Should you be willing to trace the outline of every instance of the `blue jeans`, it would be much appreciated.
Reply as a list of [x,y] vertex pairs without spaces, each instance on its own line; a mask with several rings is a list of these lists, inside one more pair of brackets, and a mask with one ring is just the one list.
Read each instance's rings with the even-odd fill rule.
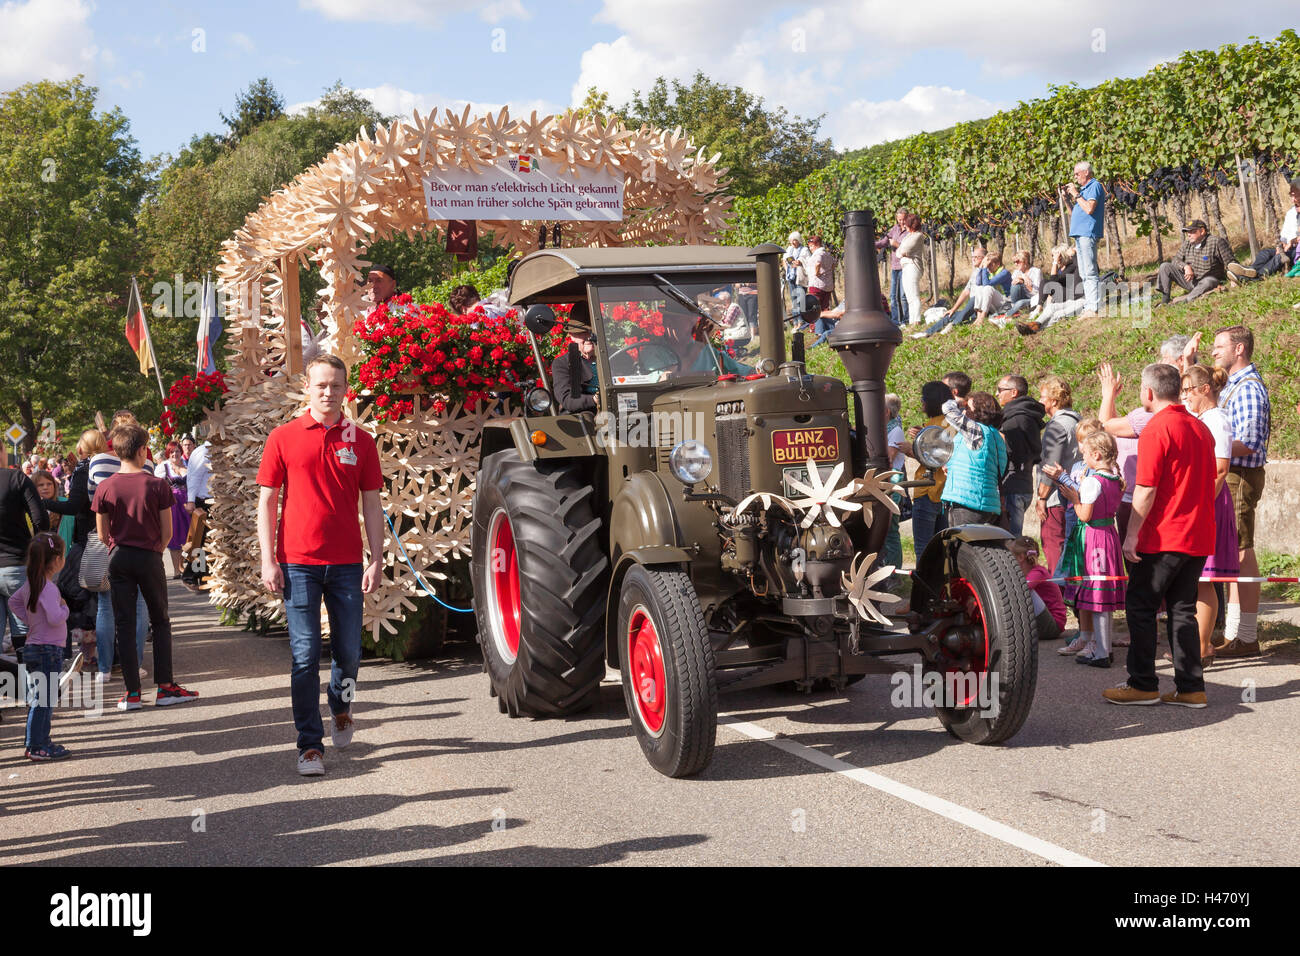
[[1100,312],[1100,288],[1097,258],[1097,239],[1089,236],[1076,236],[1077,262],[1080,276],[1084,286],[1085,309]]
[[321,635],[320,609],[323,598],[330,622],[332,667],[327,697],[332,716],[348,713],[355,692],[360,660],[363,619],[362,564],[343,565],[281,564],[284,580],[284,602],[292,657],[291,698],[299,752],[323,749],[323,727],[319,708]]
[[927,336],[938,334],[946,327],[950,325],[964,324],[970,321],[974,315],[974,307],[968,302],[951,315],[945,317],[927,327],[924,331]]
[[[98,593],[96,621],[96,652],[98,669],[103,674],[108,675],[112,668],[116,654],[115,623],[111,593],[107,591]],[[142,662],[144,658],[146,638],[149,624],[149,618],[142,593],[137,588],[136,627],[137,660]]]
[[1024,516],[1031,498],[1030,493],[1002,495],[1002,526],[1011,533],[1018,537],[1022,535],[1023,531]]
[[[8,599],[26,583],[26,569],[22,566],[14,567],[0,568],[0,602],[3,606],[0,610],[0,641],[5,636],[7,626],[12,636],[12,642],[16,650],[22,647],[28,630],[27,625],[17,618],[9,608]],[[16,658],[21,659],[21,653],[16,653]]]
[[922,495],[913,500],[912,527],[914,546],[918,562],[926,546],[936,533],[946,527],[946,520],[941,502],[932,502],[928,496]]
[[909,320],[907,298],[902,295],[901,282],[901,269],[890,269],[890,313],[892,322],[897,326],[907,325]]
[[50,742],[50,732],[53,708],[57,702],[58,692],[58,680],[64,656],[64,648],[60,645],[33,644],[23,647],[22,658],[27,670],[27,693],[28,709],[26,731],[26,749],[33,750],[45,748]]
[[834,319],[823,317],[818,319],[814,325],[813,330],[817,337],[810,347],[815,347],[825,341],[830,333],[836,326],[838,319]]
[[806,288],[791,280],[787,280],[788,289],[790,293],[792,314],[796,323],[800,320],[800,318],[806,309]]

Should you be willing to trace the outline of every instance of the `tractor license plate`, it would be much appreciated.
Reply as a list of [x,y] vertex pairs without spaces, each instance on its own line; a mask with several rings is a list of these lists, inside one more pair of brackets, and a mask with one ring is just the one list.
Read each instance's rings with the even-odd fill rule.
[[[782,482],[783,494],[788,498],[800,498],[805,496],[806,492],[794,488],[790,483],[790,479],[794,479],[806,487],[810,487],[811,483],[808,468],[803,466],[785,468],[782,472]],[[828,480],[834,466],[829,464],[817,465],[819,475],[824,482]]]
[[772,434],[772,452],[774,464],[804,464],[809,460],[820,462],[839,460],[838,430],[832,426],[775,430]]

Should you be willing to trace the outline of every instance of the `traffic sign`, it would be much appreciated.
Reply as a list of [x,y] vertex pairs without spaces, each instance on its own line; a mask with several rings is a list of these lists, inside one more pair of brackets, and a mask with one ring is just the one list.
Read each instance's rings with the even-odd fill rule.
[[20,423],[13,423],[4,434],[11,444],[18,445],[26,437],[27,433]]

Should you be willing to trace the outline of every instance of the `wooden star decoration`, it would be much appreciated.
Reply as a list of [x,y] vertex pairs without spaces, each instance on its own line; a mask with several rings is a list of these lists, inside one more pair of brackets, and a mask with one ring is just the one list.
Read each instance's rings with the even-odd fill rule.
[[852,482],[839,489],[835,487],[845,469],[844,462],[838,462],[824,483],[815,461],[809,457],[807,463],[809,485],[792,477],[786,478],[792,488],[806,496],[793,500],[792,505],[806,512],[800,527],[809,529],[820,515],[833,527],[840,527],[840,520],[833,510],[838,509],[848,512],[860,510],[862,504],[845,500],[856,492],[856,483]]
[[890,577],[895,571],[894,566],[884,566],[869,574],[868,571],[877,558],[876,554],[858,556],[850,566],[851,574],[841,574],[841,586],[850,603],[863,619],[870,620],[888,626],[891,622],[876,606],[879,602],[896,601],[897,597],[891,593],[872,590],[874,585]]
[[448,109],[444,110],[444,127],[441,137],[448,147],[445,156],[446,164],[477,173],[487,164],[483,158],[482,153],[486,142],[480,131],[481,121],[477,119],[469,121],[471,107],[468,103],[459,117]]

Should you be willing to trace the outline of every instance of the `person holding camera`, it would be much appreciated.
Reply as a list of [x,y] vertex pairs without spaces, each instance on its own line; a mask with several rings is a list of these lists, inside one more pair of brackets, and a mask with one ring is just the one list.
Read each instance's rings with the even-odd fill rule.
[[1084,287],[1085,309],[1080,318],[1094,318],[1100,311],[1100,287],[1097,254],[1097,243],[1104,233],[1106,193],[1100,182],[1094,178],[1091,164],[1084,159],[1074,166],[1074,182],[1062,187],[1062,193],[1072,206],[1069,235],[1075,239],[1079,272]]

